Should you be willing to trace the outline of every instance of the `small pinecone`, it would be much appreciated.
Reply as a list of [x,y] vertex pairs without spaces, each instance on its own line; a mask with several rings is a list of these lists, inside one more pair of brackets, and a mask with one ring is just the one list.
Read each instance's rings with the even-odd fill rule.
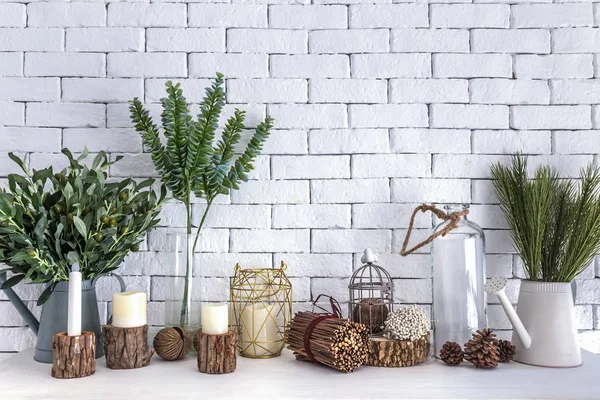
[[462,348],[458,343],[454,342],[447,341],[442,347],[440,351],[440,358],[445,364],[453,366],[458,365],[462,363],[464,356],[464,352],[463,354]]
[[499,361],[502,362],[510,362],[514,357],[516,351],[516,347],[510,341],[506,340],[500,340],[498,345],[499,351]]
[[481,331],[478,330],[476,334],[473,334],[473,338],[468,341],[464,346],[465,360],[471,362],[477,368],[481,368],[488,369],[497,367],[499,358],[498,340],[494,337],[496,336],[491,330],[487,328]]

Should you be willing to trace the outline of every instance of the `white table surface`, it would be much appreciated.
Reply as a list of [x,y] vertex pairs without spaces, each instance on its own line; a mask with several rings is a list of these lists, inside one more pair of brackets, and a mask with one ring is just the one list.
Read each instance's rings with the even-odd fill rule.
[[238,357],[237,371],[226,375],[206,375],[198,372],[195,357],[189,355],[184,361],[166,362],[155,356],[148,367],[134,370],[108,370],[103,359],[98,359],[96,373],[90,377],[60,381],[50,376],[50,365],[34,362],[32,349],[11,357],[0,363],[0,400],[41,399],[196,399],[200,400],[221,399],[366,399],[445,398],[554,398],[567,399],[600,398],[600,357],[584,351],[584,365],[578,368],[563,369],[541,368],[514,363],[504,364],[493,370],[479,370],[466,363],[458,367],[449,367],[434,359],[420,366],[401,368],[362,367],[351,374],[346,374],[312,363],[296,361],[290,351],[285,349],[281,357],[265,360],[255,360]]

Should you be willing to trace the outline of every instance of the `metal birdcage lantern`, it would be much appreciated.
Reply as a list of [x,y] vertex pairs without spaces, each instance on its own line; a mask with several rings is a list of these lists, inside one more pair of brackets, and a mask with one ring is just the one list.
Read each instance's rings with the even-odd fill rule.
[[383,268],[375,264],[377,260],[370,248],[366,249],[361,259],[363,265],[354,272],[350,280],[349,287],[349,311],[348,316],[350,320],[361,323],[367,326],[371,335],[377,334],[381,332],[385,321],[388,315],[393,309],[394,296],[393,293],[393,282],[389,273]]
[[292,285],[285,273],[287,266],[282,260],[280,269],[264,268],[242,269],[238,263],[235,267],[235,276],[231,279],[230,298],[233,329],[239,334],[237,344],[241,356],[252,358],[270,358],[279,356],[284,346],[284,334],[285,328],[291,318],[292,308]]

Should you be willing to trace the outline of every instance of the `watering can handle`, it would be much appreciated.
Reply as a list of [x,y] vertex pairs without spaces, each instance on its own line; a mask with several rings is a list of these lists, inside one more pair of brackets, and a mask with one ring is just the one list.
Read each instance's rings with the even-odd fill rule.
[[[36,336],[38,335],[39,327],[39,322],[23,301],[22,301],[12,288],[3,289],[5,294],[16,309]],[[0,285],[6,281],[6,272],[2,272],[0,275]]]
[[[115,273],[106,273],[108,274],[103,274],[99,275],[92,280],[92,285],[94,288],[98,280],[102,277],[107,276],[111,276],[115,277],[118,281],[120,286],[120,290],[121,292],[125,292],[127,290],[126,285],[122,277],[119,275]],[[112,315],[108,316],[107,324],[110,325],[112,322]]]

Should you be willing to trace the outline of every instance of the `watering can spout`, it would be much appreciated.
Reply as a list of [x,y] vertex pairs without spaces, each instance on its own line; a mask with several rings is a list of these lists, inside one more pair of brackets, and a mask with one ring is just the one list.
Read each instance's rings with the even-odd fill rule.
[[[15,308],[36,336],[38,335],[39,327],[40,323],[37,319],[21,299],[17,295],[12,288],[7,288],[3,290],[6,295]],[[2,272],[4,273],[0,273],[0,287],[6,280],[6,272]]]
[[495,277],[490,279],[489,279],[485,286],[486,292],[490,294],[496,294],[500,301],[502,306],[510,321],[516,334],[524,348],[529,348],[532,342],[530,336],[509,300],[505,292],[505,289],[508,282],[506,278]]

